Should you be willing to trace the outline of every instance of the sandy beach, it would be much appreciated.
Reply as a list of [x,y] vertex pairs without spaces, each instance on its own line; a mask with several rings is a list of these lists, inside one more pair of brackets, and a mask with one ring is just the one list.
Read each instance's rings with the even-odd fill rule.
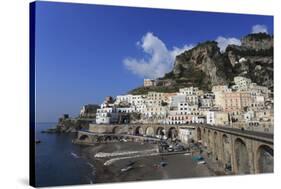
[[[167,155],[160,155],[156,153],[157,149],[157,144],[130,142],[117,142],[119,143],[98,144],[94,146],[90,146],[84,149],[84,153],[90,164],[94,165],[94,170],[96,177],[95,183],[110,183],[115,182],[138,181],[152,180],[171,179],[181,178],[202,177],[215,176],[214,172],[210,170],[206,164],[200,164],[198,165],[196,161],[192,160],[192,156],[182,153],[183,154]],[[168,164],[161,167],[160,162],[164,162]],[[130,167],[129,170],[121,171],[121,170]]]

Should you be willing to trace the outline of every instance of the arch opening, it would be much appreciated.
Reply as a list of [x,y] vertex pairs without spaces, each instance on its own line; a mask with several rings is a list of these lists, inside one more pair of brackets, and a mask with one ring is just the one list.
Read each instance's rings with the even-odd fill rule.
[[209,153],[213,151],[213,141],[212,134],[210,130],[208,130],[207,135],[207,146]]
[[224,134],[223,133],[222,140],[222,146],[223,144],[222,148],[223,152],[222,152],[224,167],[226,171],[232,171],[231,153],[231,149],[230,140],[228,136]]
[[156,131],[156,135],[164,136],[165,135],[165,131],[163,127],[158,127]]
[[273,149],[270,147],[266,145],[262,145],[258,148],[257,153],[257,168],[259,173],[269,173],[273,172]]
[[135,131],[134,135],[141,136],[144,134],[143,128],[140,126],[138,126]]
[[168,138],[173,140],[177,138],[178,137],[178,133],[175,127],[171,127],[168,131]]
[[247,148],[245,142],[239,138],[235,140],[234,149],[235,153],[235,157],[237,172],[239,174],[248,174],[250,173],[250,169],[249,158]]
[[87,135],[83,135],[79,137],[79,140],[83,142],[91,142],[91,140],[89,136]]
[[154,131],[152,127],[147,127],[149,128],[146,128],[145,134],[148,136],[154,136]]
[[113,134],[118,134],[119,132],[119,127],[117,126],[113,128],[112,131]]
[[197,141],[201,141],[202,139],[202,135],[201,130],[198,126],[197,131]]

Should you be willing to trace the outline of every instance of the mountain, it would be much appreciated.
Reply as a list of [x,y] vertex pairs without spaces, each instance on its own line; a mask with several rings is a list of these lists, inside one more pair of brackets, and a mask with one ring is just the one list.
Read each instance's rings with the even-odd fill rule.
[[273,89],[273,36],[268,35],[264,33],[257,34],[250,34],[241,39],[241,46],[232,45],[228,46],[225,53],[227,56],[232,66],[232,71],[234,76],[240,75],[251,79],[254,82],[260,85],[269,87]]
[[132,90],[128,93],[135,94],[142,94],[148,91],[169,92],[176,92],[180,87],[196,86],[206,91],[211,90],[213,85],[230,84],[235,76],[243,76],[251,79],[251,80],[259,85],[273,87],[273,37],[265,33],[259,33],[255,34],[249,34],[241,39],[241,45],[229,45],[223,53],[220,50],[216,41],[207,41],[203,43],[200,43],[195,47],[178,55],[175,60],[173,69],[163,77],[158,79],[157,86],[151,87],[140,87]]

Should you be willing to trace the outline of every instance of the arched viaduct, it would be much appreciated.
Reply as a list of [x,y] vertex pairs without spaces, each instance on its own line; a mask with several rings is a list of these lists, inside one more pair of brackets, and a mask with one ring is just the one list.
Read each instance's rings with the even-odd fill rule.
[[142,136],[149,136],[154,137],[158,135],[167,136],[167,138],[177,138],[179,132],[179,128],[181,128],[177,125],[170,125],[150,124],[132,124],[124,125],[126,124],[120,125],[100,125],[92,124],[94,125],[90,125],[90,127],[89,131],[95,133],[107,133],[120,134],[124,134]]
[[[186,125],[194,128],[194,141],[204,146],[207,150],[211,158],[223,167],[228,167],[232,173],[237,174],[269,173],[273,171],[273,135],[271,134],[260,133],[251,131],[245,131],[238,129],[234,129],[226,127],[219,127],[201,124]],[[90,127],[90,131],[96,133],[107,133],[112,138],[123,135],[134,136],[139,136],[154,137],[157,135],[162,135],[174,139],[178,137],[179,129],[185,125],[171,125],[149,124],[133,124],[131,125],[93,125]],[[105,139],[106,135],[97,137],[93,137],[93,135],[85,133],[78,133],[78,139],[87,142],[97,142]]]
[[264,173],[268,173],[273,172],[273,134],[260,133],[251,131],[245,131],[237,129],[218,127],[209,126],[203,125],[196,125],[196,136],[195,140],[205,146],[210,154],[211,158],[219,163],[224,167],[229,166],[231,167],[231,171],[235,174],[245,174]]

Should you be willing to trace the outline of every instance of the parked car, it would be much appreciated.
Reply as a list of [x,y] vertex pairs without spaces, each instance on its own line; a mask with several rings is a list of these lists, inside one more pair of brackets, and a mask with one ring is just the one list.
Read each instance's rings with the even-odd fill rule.
[[198,165],[202,164],[206,164],[207,163],[203,160],[197,162]]
[[169,162],[163,161],[161,161],[160,164],[163,168],[164,167],[169,164],[167,163]]
[[169,147],[167,150],[169,151],[167,152],[173,152],[174,150],[174,148],[173,147]]
[[184,151],[184,147],[181,145],[177,145],[179,146],[175,146],[174,149],[176,151]]

